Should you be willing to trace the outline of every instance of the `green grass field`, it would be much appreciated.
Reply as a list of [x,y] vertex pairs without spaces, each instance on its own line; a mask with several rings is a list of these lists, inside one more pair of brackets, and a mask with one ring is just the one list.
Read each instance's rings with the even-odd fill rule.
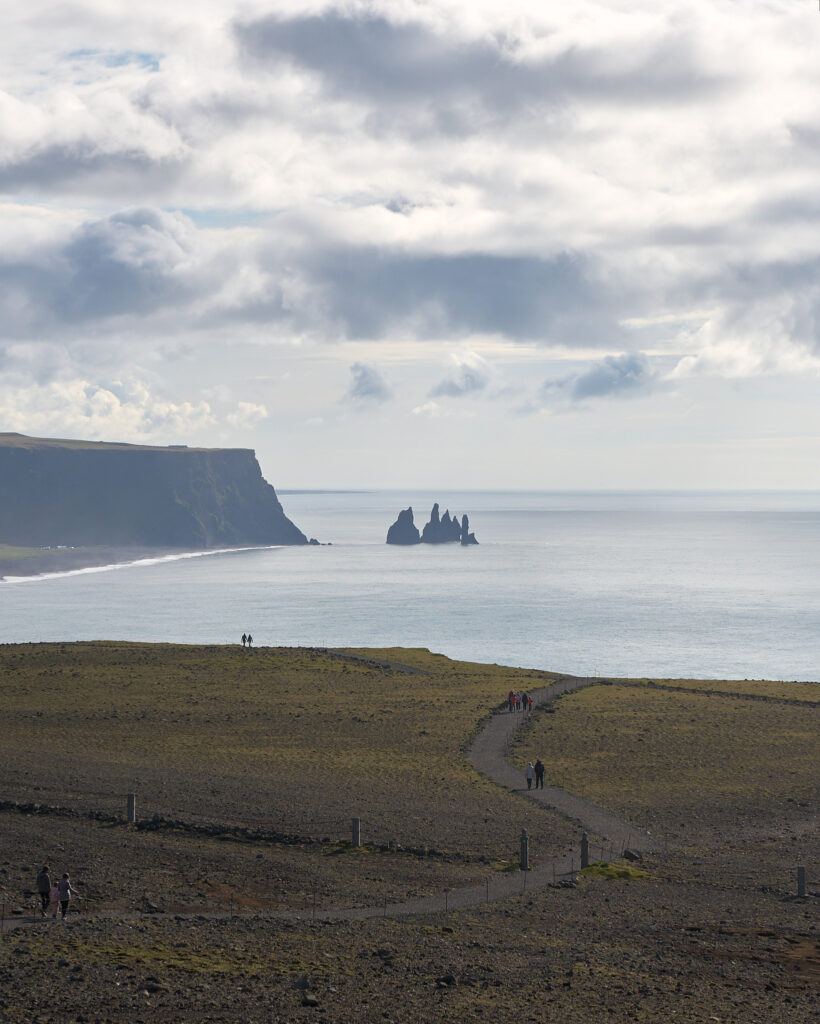
[[[555,714],[536,716],[532,729],[517,743],[516,759],[522,765],[538,750],[546,764],[548,780],[624,814],[632,820],[676,832],[700,821],[762,823],[777,817],[776,808],[816,799],[820,786],[820,761],[817,756],[820,733],[820,708],[706,695],[701,689],[736,688],[742,683],[707,684],[688,693],[642,687],[610,685],[592,687],[560,700]],[[811,684],[774,684],[779,694],[806,700]],[[751,684],[749,692],[758,693],[760,684]]]
[[364,655],[421,670],[409,672],[363,660],[299,650],[100,643],[0,647],[0,675],[5,713],[4,790],[18,798],[122,810],[126,792],[137,791],[140,811],[264,825],[300,834],[349,837],[351,816],[361,816],[365,838],[503,859],[514,846],[522,827],[530,827],[542,850],[564,844],[573,831],[566,822],[492,786],[467,764],[463,749],[479,723],[512,687],[542,686],[547,679],[524,671],[456,662],[424,651],[367,651]]

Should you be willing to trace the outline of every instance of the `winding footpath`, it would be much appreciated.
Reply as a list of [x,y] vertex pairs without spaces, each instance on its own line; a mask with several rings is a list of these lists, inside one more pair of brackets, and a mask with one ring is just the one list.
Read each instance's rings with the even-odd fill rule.
[[[582,830],[620,848],[625,846],[637,851],[647,851],[653,847],[653,840],[649,834],[590,801],[550,786],[537,790],[528,790],[523,784],[523,772],[509,762],[506,756],[515,733],[522,723],[522,715],[503,711],[494,714],[476,739],[469,753],[469,759],[475,768],[495,783],[555,810],[569,819],[577,821]],[[548,705],[560,696],[600,682],[572,677],[530,694],[536,707]]]
[[[526,721],[524,714],[507,712],[506,708],[493,712],[471,746],[468,757],[475,769],[497,785],[554,810],[574,821],[591,837],[591,852],[607,846],[620,852],[626,847],[638,852],[648,851],[655,845],[650,835],[590,801],[551,786],[529,790],[525,786],[522,772],[506,759],[516,732]],[[580,833],[578,846],[563,856],[540,863],[525,872],[518,871],[498,877],[488,878],[481,884],[462,887],[414,900],[361,907],[269,912],[253,916],[295,920],[335,921],[419,915],[475,906],[570,880],[580,867]],[[600,682],[596,679],[566,678],[550,686],[531,693],[534,706],[543,707],[566,694]],[[188,914],[150,914],[152,918],[170,916],[179,919],[206,918],[210,920],[228,919],[234,916],[226,912]],[[3,921],[3,930],[42,924],[39,918],[14,918]],[[135,912],[126,914],[104,913],[83,915],[83,919],[94,917],[122,920],[137,919],[146,916]]]

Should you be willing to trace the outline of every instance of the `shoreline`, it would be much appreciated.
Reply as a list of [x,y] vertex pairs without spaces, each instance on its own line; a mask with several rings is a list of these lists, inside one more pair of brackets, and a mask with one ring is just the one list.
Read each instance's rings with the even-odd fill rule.
[[251,545],[215,549],[131,548],[102,547],[98,548],[65,548],[17,549],[23,553],[5,554],[0,547],[0,584],[11,584],[85,573],[110,571],[131,566],[150,564],[235,552],[273,548],[280,545]]

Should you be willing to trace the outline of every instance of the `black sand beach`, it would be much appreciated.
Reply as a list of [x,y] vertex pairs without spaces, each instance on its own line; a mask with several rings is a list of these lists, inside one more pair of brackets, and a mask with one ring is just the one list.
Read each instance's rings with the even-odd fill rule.
[[176,549],[129,547],[60,547],[26,548],[0,545],[0,580],[9,577],[28,577],[50,573],[65,572],[88,568],[127,563],[141,559],[156,558],[185,553]]

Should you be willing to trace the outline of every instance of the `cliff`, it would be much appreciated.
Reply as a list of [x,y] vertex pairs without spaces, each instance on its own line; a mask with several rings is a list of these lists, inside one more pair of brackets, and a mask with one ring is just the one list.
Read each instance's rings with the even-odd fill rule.
[[208,449],[174,446],[166,448],[125,444],[30,438],[19,434],[0,434],[0,543],[25,546],[108,546],[200,549],[260,544],[307,544],[306,536],[286,517],[273,487],[264,480],[252,449]]

